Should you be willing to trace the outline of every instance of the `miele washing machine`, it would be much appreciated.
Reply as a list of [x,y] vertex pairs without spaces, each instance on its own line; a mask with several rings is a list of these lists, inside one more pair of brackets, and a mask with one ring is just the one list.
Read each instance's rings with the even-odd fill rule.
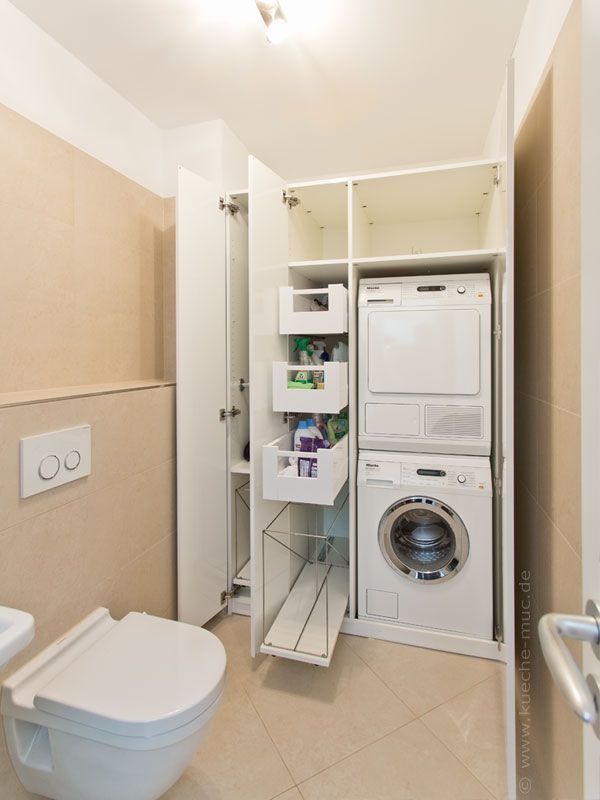
[[489,455],[491,447],[492,421],[491,383],[492,373],[491,287],[488,274],[464,274],[360,280],[358,297],[359,315],[359,448],[369,449],[456,454]]
[[492,484],[490,463],[486,458],[421,455],[363,451],[358,456],[358,617],[478,637],[489,640],[493,639],[493,551]]

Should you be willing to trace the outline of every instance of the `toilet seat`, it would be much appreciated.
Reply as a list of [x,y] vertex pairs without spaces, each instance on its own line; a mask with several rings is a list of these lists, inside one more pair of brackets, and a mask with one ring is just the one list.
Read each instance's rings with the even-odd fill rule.
[[227,656],[221,642],[209,631],[179,622],[133,613],[116,622],[105,608],[99,608],[9,677],[3,684],[0,704],[8,752],[18,777],[28,792],[57,800],[157,800],[178,780],[196,753],[222,698]]
[[131,612],[50,681],[37,689],[33,702],[37,709],[61,718],[119,736],[152,737],[171,732],[200,716],[221,694],[226,661],[223,646],[215,636],[204,629],[138,613]]

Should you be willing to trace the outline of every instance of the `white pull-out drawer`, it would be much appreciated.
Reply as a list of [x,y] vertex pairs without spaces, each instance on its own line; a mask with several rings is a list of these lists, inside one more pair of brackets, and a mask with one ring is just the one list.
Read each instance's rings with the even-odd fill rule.
[[328,667],[346,610],[349,590],[348,519],[348,492],[341,492],[333,508],[322,508],[289,503],[263,532],[263,595],[265,615],[263,622],[263,640],[260,648],[261,652]]
[[[345,333],[348,329],[348,306],[347,289],[341,284],[331,284],[326,288],[296,290],[289,286],[279,288],[279,324],[280,334],[326,334]],[[315,299],[322,300],[323,304],[327,306],[326,310],[312,310],[315,306]]]
[[[293,450],[293,431],[263,446],[263,499],[269,500],[287,501],[310,504],[332,506],[348,478],[348,435],[344,436],[336,445],[329,449],[320,449],[313,453],[303,453]],[[297,460],[301,458],[315,459],[317,463],[317,477],[299,477],[297,464],[290,464],[290,458]]]
[[[282,362],[273,362],[273,410],[277,412],[325,413],[337,414],[348,405],[348,364],[344,362],[328,362],[319,366],[313,365],[307,366]],[[314,378],[315,372],[322,372],[324,377],[323,388],[288,388],[288,381],[294,381],[298,373],[307,372]]]

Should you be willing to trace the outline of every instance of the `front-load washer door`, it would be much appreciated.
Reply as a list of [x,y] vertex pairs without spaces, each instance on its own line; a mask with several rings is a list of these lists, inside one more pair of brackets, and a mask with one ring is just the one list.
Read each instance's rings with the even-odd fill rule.
[[430,497],[414,496],[397,501],[389,507],[381,518],[378,535],[381,551],[391,568],[411,581],[432,583],[446,581],[456,576],[465,564],[469,553],[468,533],[462,520],[448,505]]
[[384,394],[449,395],[475,396],[480,392],[480,313],[473,309],[406,309],[391,311],[372,311],[368,318],[368,388],[370,392]]

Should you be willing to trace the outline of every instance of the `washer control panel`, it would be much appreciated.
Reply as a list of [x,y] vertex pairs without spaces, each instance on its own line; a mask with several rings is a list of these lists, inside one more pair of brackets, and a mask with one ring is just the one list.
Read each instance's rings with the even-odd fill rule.
[[83,425],[74,428],[22,438],[20,442],[20,497],[25,498],[81,478],[91,473],[91,426]]
[[435,463],[429,460],[425,462],[403,462],[373,459],[359,459],[358,472],[358,480],[360,484],[375,486],[433,487],[456,490],[491,491],[490,467],[473,466],[466,464],[450,465],[443,462]]

